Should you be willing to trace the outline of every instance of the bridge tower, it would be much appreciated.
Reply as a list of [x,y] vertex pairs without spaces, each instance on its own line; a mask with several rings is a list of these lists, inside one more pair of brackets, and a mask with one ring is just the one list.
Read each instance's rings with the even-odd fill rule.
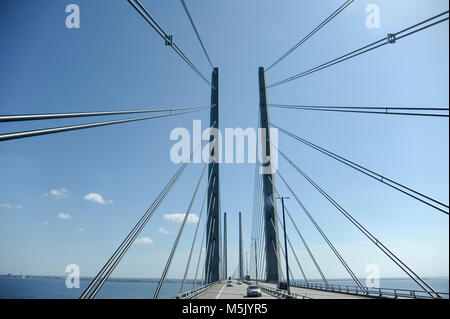
[[268,108],[265,75],[264,67],[259,67],[259,73],[260,119],[260,126],[266,133],[265,140],[261,140],[262,150],[263,152],[265,150],[268,161],[262,165],[266,171],[262,176],[263,185],[264,215],[264,232],[265,240],[266,270],[266,280],[269,282],[278,282],[280,277],[280,262],[277,211],[276,201],[274,195],[274,188],[272,182],[275,183],[272,167],[272,147],[270,138],[269,121],[269,113]]
[[[206,258],[205,273],[206,282],[209,283],[220,280],[222,275],[221,266],[221,225],[220,200],[219,163],[220,153],[218,149],[219,145],[219,141],[213,135],[213,131],[209,142],[212,142],[210,147],[212,160],[209,164],[209,174],[212,182],[209,184],[208,193],[208,207],[210,207],[207,218]],[[219,126],[219,69],[214,67],[212,74],[211,97],[210,124],[211,128],[218,130]]]

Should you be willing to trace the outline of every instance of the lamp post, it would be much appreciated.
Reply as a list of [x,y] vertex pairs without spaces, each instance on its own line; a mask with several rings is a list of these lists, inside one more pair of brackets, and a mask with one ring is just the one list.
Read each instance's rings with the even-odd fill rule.
[[288,257],[287,242],[286,228],[285,215],[285,210],[284,199],[289,199],[289,197],[277,197],[277,199],[281,199],[282,203],[283,221],[284,238],[285,254],[286,271],[287,285],[287,290],[289,296],[290,294],[290,290],[289,271]]
[[258,239],[254,238],[255,244],[255,274],[256,272],[255,276],[255,280],[257,286],[258,283],[258,272],[257,255],[257,240]]
[[249,273],[248,264],[248,252],[246,252],[246,273],[247,277]]

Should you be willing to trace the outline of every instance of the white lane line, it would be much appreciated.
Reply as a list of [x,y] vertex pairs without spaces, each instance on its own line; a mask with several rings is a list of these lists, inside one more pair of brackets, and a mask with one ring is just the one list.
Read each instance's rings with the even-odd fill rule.
[[226,285],[227,284],[224,284],[218,295],[217,295],[215,299],[219,299],[220,296],[222,292]]

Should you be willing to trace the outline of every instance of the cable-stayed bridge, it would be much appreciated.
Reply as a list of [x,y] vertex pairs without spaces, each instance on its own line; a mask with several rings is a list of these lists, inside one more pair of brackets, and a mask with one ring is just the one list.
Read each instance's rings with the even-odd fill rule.
[[[268,84],[265,79],[271,70],[328,24],[354,2],[347,0],[315,28],[267,68],[261,67],[255,72],[259,90],[259,103],[258,124],[265,133],[258,137],[262,148],[260,157],[269,159],[262,164],[255,167],[252,228],[243,225],[239,214],[239,266],[230,273],[227,268],[228,246],[226,210],[221,205],[220,190],[220,163],[218,159],[218,142],[212,134],[209,143],[209,161],[204,164],[194,187],[187,190],[192,195],[153,297],[159,299],[194,203],[200,199],[201,207],[187,260],[178,298],[236,298],[245,295],[245,287],[251,283],[258,283],[265,298],[295,298],[299,299],[322,298],[448,298],[448,294],[435,290],[412,266],[408,265],[365,225],[356,219],[353,213],[346,209],[292,159],[283,147],[272,143],[270,128],[274,128],[292,139],[378,182],[417,203],[430,207],[439,214],[449,215],[449,204],[444,202],[308,140],[284,128],[281,123],[273,123],[270,119],[270,109],[283,109],[292,111],[327,112],[384,116],[429,117],[448,121],[449,107],[423,107],[311,105],[274,104],[269,102],[267,90],[311,75],[386,46],[394,46],[397,41],[414,40],[414,34],[421,32],[432,32],[433,26],[449,21],[449,11],[443,12],[401,30],[397,30],[376,41],[351,50],[345,54],[282,80]],[[185,1],[181,0],[182,5],[211,69],[211,77],[204,75],[139,0],[127,0],[131,7],[161,38],[166,46],[173,50],[211,89],[211,103],[207,106],[114,111],[5,115],[0,115],[0,122],[36,121],[50,119],[88,118],[102,116],[133,115],[140,116],[113,120],[0,134],[0,142],[87,129],[133,122],[175,117],[198,112],[210,112],[210,129],[220,129],[220,100],[219,96],[220,78],[219,68],[214,66]],[[372,288],[365,285],[352,269],[351,265],[332,242],[290,182],[289,178],[304,179],[354,227],[360,232],[405,275],[417,284],[417,289]],[[201,142],[178,168],[168,181],[161,181],[163,187],[152,203],[119,245],[80,297],[84,298],[95,298],[146,226],[198,152],[204,148]],[[303,213],[353,281],[353,285],[340,285],[332,284],[326,274],[327,265],[320,265],[304,235],[292,208],[291,203]],[[307,275],[295,248],[295,243],[301,243],[321,280],[319,284]],[[273,167],[273,156],[275,152],[299,174],[295,176],[288,176]],[[243,281],[242,285],[227,288],[225,281],[230,277]],[[251,239],[250,255],[244,254],[243,237]],[[194,285],[188,284],[188,273],[195,269]],[[287,223],[296,231],[292,234],[286,234]],[[289,194],[279,192],[280,185],[289,190]],[[207,189],[200,188],[202,180],[206,180]],[[294,264],[299,268],[299,274],[292,269]]]

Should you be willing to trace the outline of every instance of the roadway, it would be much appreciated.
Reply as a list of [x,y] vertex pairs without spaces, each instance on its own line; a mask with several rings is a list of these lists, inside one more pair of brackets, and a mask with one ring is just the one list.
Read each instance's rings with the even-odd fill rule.
[[206,291],[195,298],[196,299],[252,299],[250,300],[257,299],[277,299],[277,298],[266,293],[262,291],[262,297],[254,297],[248,298],[246,294],[247,284],[244,283],[240,285],[237,284],[237,281],[233,281],[233,287],[226,287],[226,282],[218,284],[212,287]]
[[[325,291],[313,289],[293,287],[291,287],[291,292],[294,293],[314,299],[367,299],[371,297],[355,295],[348,294],[336,292]],[[268,287],[276,289],[278,285],[269,283],[263,283],[262,286]]]
[[[255,297],[247,298],[246,291],[248,285],[244,283],[240,285],[237,285],[237,281],[233,281],[233,287],[226,287],[226,282],[215,285],[205,291],[196,297],[195,299],[252,299],[278,299],[278,298],[262,291],[262,297]],[[303,296],[313,299],[365,299],[370,298],[365,296],[347,294],[343,293],[326,291],[305,288],[291,287],[291,292]],[[260,286],[273,288],[276,289],[278,285],[269,283],[260,283]]]

